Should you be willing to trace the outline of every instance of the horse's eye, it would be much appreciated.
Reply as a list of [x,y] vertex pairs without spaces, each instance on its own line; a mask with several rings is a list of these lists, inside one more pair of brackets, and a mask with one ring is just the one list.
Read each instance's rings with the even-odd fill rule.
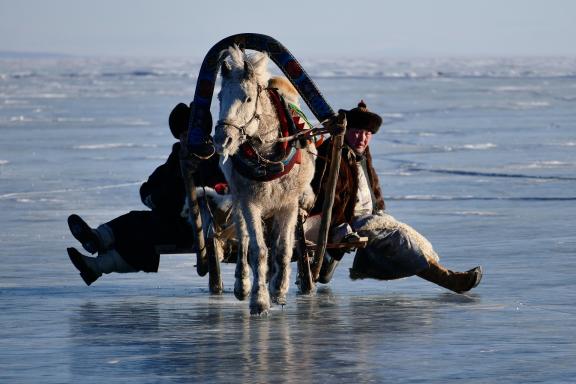
[[251,97],[247,97],[246,100],[247,103],[249,103],[253,100],[252,99]]

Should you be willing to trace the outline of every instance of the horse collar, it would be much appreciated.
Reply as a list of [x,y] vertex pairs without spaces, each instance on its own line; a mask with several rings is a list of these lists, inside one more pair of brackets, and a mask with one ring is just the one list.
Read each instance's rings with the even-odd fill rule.
[[[254,141],[249,139],[240,146],[239,152],[231,157],[235,169],[243,176],[249,179],[259,181],[270,181],[278,178],[290,172],[294,165],[301,162],[301,150],[297,148],[295,142],[289,143],[287,142],[279,144],[279,148],[283,153],[283,157],[277,160],[273,160],[267,159],[260,155],[250,142]],[[282,96],[274,88],[267,88],[270,99],[275,108],[283,138],[296,133],[297,128]]]

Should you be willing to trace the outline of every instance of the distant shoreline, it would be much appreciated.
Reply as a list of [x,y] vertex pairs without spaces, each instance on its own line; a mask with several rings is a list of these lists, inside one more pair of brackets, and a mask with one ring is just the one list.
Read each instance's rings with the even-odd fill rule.
[[70,58],[78,57],[70,54],[57,53],[47,52],[38,52],[16,51],[0,51],[0,59],[47,59]]
[[[576,55],[478,55],[396,55],[392,54],[388,55],[360,55],[302,55],[301,60],[326,60],[331,61],[355,59],[358,60],[368,60],[415,61],[438,60],[517,60],[521,59],[536,60],[576,60]],[[112,59],[110,60],[127,58],[134,59],[154,60],[171,59],[200,61],[204,58],[194,55],[157,56],[141,55],[118,55],[112,54],[108,55],[96,54],[77,54],[57,52],[29,51],[20,51],[0,50],[0,60],[39,59],[37,60],[48,59]]]

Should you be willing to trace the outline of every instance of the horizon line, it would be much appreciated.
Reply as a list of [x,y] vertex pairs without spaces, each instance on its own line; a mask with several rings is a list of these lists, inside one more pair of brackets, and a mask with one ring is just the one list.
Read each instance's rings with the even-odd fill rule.
[[[576,54],[499,54],[479,53],[475,54],[439,53],[435,54],[427,53],[420,54],[414,53],[392,53],[388,55],[378,54],[372,54],[368,53],[362,54],[345,54],[325,53],[320,56],[330,58],[353,58],[351,57],[366,58],[417,59],[446,58],[481,58],[485,59],[496,58],[551,58],[576,59]],[[42,59],[50,58],[71,59],[87,59],[100,58],[104,59],[125,58],[156,59],[171,58],[200,60],[204,57],[198,56],[173,54],[169,55],[130,54],[72,53],[62,52],[40,51],[0,50],[0,59],[20,59],[27,58],[31,59],[35,58]],[[300,57],[307,58],[312,58],[321,55],[317,54],[301,54]]]

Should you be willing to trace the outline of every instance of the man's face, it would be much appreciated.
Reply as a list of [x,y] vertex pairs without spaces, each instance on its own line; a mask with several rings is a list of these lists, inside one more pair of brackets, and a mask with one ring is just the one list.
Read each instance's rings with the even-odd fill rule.
[[346,143],[358,154],[362,154],[368,146],[370,141],[372,137],[372,133],[366,130],[359,129],[353,128],[349,128],[346,130],[345,137]]

